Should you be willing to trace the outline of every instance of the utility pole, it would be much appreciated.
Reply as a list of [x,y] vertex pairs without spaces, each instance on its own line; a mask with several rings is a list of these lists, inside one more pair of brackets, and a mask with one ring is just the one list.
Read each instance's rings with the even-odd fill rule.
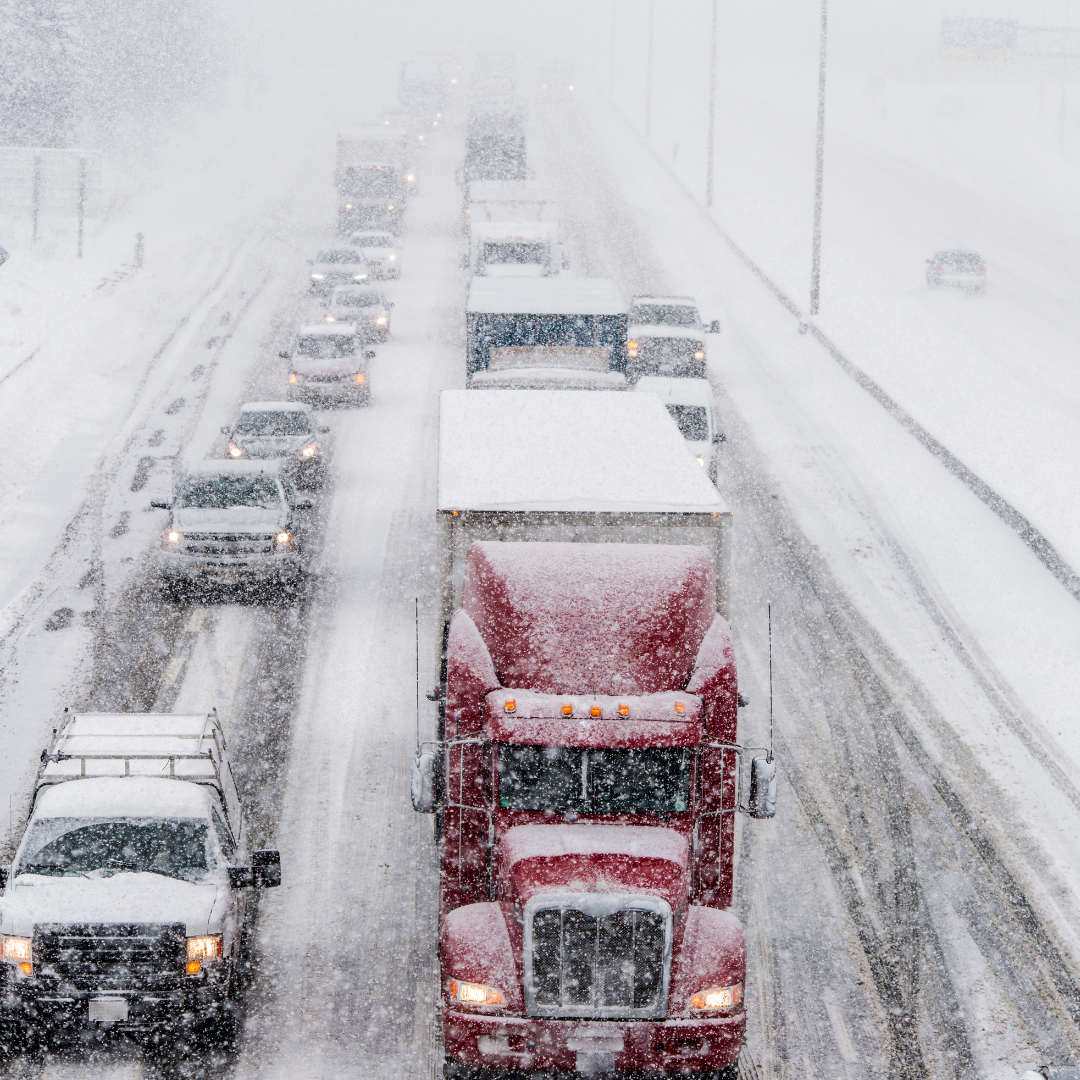
[[80,156],[79,163],[78,215],[78,236],[77,257],[81,259],[83,251],[83,240],[86,194],[87,165],[85,156]]
[[40,210],[41,172],[41,153],[36,153],[34,157],[33,185],[32,194],[32,242],[36,244],[38,236],[38,229]]
[[649,0],[648,15],[648,43],[646,75],[646,110],[645,133],[647,140],[651,134],[653,55],[654,13],[655,0]]
[[716,0],[712,0],[711,43],[707,150],[706,187],[706,206],[711,207],[713,203],[714,160],[715,148],[715,110],[717,67],[718,5]]
[[819,58],[818,99],[813,234],[810,303],[810,316],[818,315],[819,308],[822,204],[826,72],[827,20],[827,0],[822,0]]

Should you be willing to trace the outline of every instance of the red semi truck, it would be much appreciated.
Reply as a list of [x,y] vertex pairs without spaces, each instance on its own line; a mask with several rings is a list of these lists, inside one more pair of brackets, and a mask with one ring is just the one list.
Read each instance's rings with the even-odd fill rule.
[[445,654],[444,733],[434,749],[419,753],[414,771],[414,806],[439,813],[442,850],[440,943],[445,1077],[475,1080],[511,1073],[708,1074],[733,1078],[744,1037],[745,938],[739,921],[731,913],[735,811],[770,817],[776,802],[772,756],[752,759],[749,804],[739,805],[738,689],[731,631],[718,611],[714,559],[708,547],[671,544],[476,541],[468,546],[458,608],[451,619]]

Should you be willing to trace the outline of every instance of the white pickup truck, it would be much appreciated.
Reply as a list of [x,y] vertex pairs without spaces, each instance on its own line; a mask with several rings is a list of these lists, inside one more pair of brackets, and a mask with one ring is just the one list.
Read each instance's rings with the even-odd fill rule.
[[97,1026],[147,1033],[181,1030],[212,1045],[225,1045],[235,1037],[237,998],[258,889],[280,884],[280,853],[266,849],[248,854],[248,838],[217,715],[66,714],[42,756],[26,826],[11,865],[0,870],[0,949],[3,986],[0,1017],[7,1043],[32,1045],[42,1033],[76,1039]]

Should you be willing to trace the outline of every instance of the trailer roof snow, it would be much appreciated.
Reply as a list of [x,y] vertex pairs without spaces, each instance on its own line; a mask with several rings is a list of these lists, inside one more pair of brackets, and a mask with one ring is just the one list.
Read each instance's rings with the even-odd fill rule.
[[443,510],[513,511],[528,510],[726,514],[729,508],[686,450],[685,441],[656,395],[582,390],[448,390],[441,393],[438,509]]
[[547,278],[497,278],[477,277],[471,282],[466,310],[470,313],[582,315],[621,315],[626,313],[626,306],[613,282],[607,279],[581,278],[558,276]]

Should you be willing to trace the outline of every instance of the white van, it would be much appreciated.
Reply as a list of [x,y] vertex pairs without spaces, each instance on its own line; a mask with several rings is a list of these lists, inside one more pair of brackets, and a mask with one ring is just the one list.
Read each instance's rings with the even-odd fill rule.
[[717,476],[717,463],[716,446],[726,438],[718,429],[710,384],[707,379],[664,376],[642,376],[633,387],[634,392],[652,393],[659,397],[686,440],[688,448],[715,484]]

